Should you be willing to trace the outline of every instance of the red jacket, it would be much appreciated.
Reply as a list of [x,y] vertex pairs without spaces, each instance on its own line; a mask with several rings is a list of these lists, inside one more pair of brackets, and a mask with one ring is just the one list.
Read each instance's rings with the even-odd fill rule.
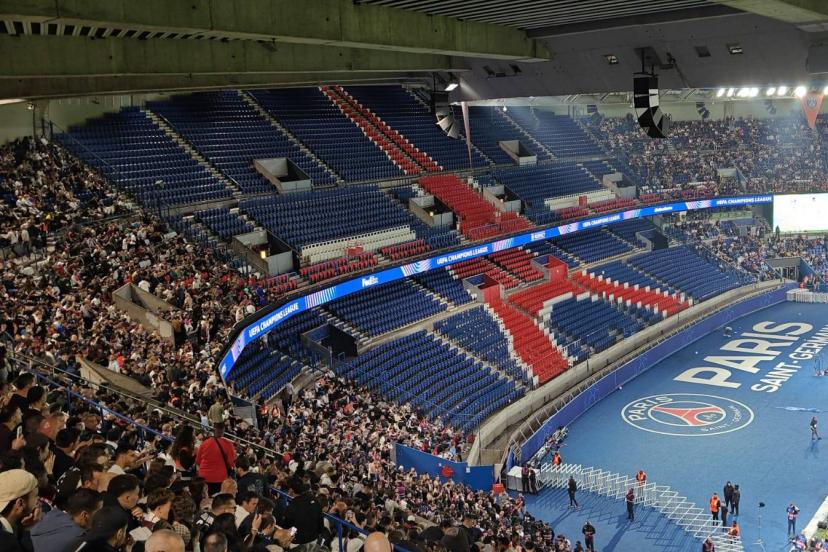
[[[196,460],[198,467],[198,475],[204,479],[208,483],[222,483],[228,476],[228,466],[231,470],[235,465],[236,452],[232,442],[224,438],[217,439],[214,437],[210,437],[201,444],[197,451]],[[222,450],[224,455],[222,459]],[[221,451],[219,448],[220,443]]]

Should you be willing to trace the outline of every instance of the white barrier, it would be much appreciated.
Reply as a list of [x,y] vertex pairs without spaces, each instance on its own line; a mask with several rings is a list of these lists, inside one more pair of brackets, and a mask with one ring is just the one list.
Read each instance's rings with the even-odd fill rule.
[[790,290],[786,293],[786,297],[787,301],[806,303],[828,303],[828,293],[822,292],[813,292],[806,289],[799,288]]
[[540,487],[567,488],[570,476],[574,478],[580,491],[586,491],[617,500],[624,500],[628,489],[633,488],[635,493],[635,503],[653,508],[671,520],[693,537],[703,540],[709,537],[714,541],[716,552],[744,552],[741,538],[728,536],[724,530],[711,516],[709,512],[699,507],[669,487],[650,482],[639,484],[634,477],[613,473],[602,469],[572,464],[562,464],[558,466],[547,463],[541,466],[538,480]]

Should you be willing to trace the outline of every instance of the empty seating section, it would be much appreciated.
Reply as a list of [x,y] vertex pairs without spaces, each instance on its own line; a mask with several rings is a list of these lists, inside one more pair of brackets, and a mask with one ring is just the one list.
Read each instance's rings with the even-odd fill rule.
[[640,232],[648,232],[656,228],[649,219],[634,219],[617,223],[607,226],[606,229],[619,237],[632,244],[644,245],[637,237],[636,234]]
[[[442,170],[457,170],[469,168],[469,159],[465,141],[449,138],[436,124],[429,108],[400,86],[348,86],[343,90],[365,108],[369,110],[418,149],[428,154]],[[477,151],[472,150],[472,167],[482,167],[489,164]]]
[[593,296],[580,299],[574,297],[555,304],[548,315],[547,326],[554,331],[554,336],[558,345],[566,350],[568,356],[574,357],[579,361],[584,360],[590,352],[599,352],[615,344],[618,339],[629,336],[643,328],[645,324],[634,317]]
[[467,433],[473,430],[491,414],[524,394],[524,390],[511,379],[500,376],[456,348],[423,331],[415,333],[384,344],[348,362],[339,364],[335,370],[340,376],[348,378],[397,402],[408,402],[433,419],[440,419],[447,425]]
[[590,214],[590,210],[582,207],[572,206],[574,207],[569,207],[555,210],[554,212],[557,218],[561,220],[574,219],[584,217]]
[[438,322],[434,326],[434,330],[474,354],[479,358],[495,366],[516,380],[530,382],[531,378],[518,360],[516,353],[510,352],[509,343],[506,335],[496,321],[482,305],[454,315]]
[[469,293],[463,286],[461,281],[454,278],[446,268],[440,268],[414,276],[413,278],[417,283],[455,304],[460,305],[470,302],[472,299]]
[[[535,148],[527,136],[522,133],[510,120],[503,116],[503,112],[499,108],[487,106],[470,106],[469,111],[469,120],[472,142],[479,148],[496,164],[514,164],[513,159],[500,147],[499,142],[504,141],[519,141],[537,157],[540,162],[549,158],[548,154],[540,148]],[[457,121],[463,122],[462,111],[458,107],[453,109]]]
[[736,275],[731,273],[726,273],[683,246],[679,246],[654,251],[635,256],[628,260],[629,265],[661,282],[678,289],[684,292],[696,301],[702,301],[735,288],[742,283]]
[[340,275],[363,270],[377,265],[378,261],[374,254],[369,252],[364,252],[348,257],[342,257],[314,264],[300,268],[299,272],[301,276],[305,277],[314,283]]
[[511,107],[507,114],[531,135],[553,152],[556,157],[590,156],[606,155],[598,145],[572,118],[526,107]]
[[568,362],[552,344],[548,336],[540,330],[533,319],[519,311],[514,307],[498,299],[494,299],[488,303],[494,313],[503,325],[503,327],[512,339],[512,346],[522,360],[531,367],[538,384],[542,384],[564,372],[569,366]]
[[238,213],[232,213],[228,208],[217,208],[208,210],[198,211],[195,213],[195,217],[209,228],[225,241],[229,239],[233,236],[254,231],[254,226],[239,217]]
[[403,176],[402,170],[346,116],[317,88],[301,88],[250,92],[257,102],[346,181],[371,180]]
[[651,279],[632,269],[620,261],[615,261],[592,269],[587,272],[581,271],[572,276],[573,281],[609,300],[619,301],[640,307],[646,307],[665,316],[669,316],[686,308],[688,304],[675,296]]
[[527,289],[511,294],[508,298],[509,303],[519,307],[533,316],[538,316],[545,307],[548,308],[553,302],[570,298],[583,292],[581,288],[568,279],[562,279],[560,280],[545,282]]
[[431,248],[423,239],[417,240],[380,248],[382,255],[391,259],[396,260],[418,255],[429,251]]
[[544,205],[546,199],[606,189],[590,173],[575,163],[554,163],[556,164],[539,165],[524,167],[505,168],[499,167],[492,170],[492,174],[505,186],[524,201],[527,209],[531,207],[541,212],[548,212]]
[[278,352],[263,346],[260,341],[245,348],[228,377],[228,383],[238,392],[244,391],[247,396],[254,397],[259,396],[260,400],[265,401],[274,395],[289,382],[299,375],[303,367],[300,362]]
[[631,251],[633,247],[602,229],[594,229],[554,239],[556,245],[587,263],[594,262]]
[[340,86],[322,87],[323,93],[374,142],[407,174],[441,170],[438,164],[431,159],[426,153],[419,150],[397,131],[391,127],[368,109],[357,101]]
[[117,185],[148,207],[157,207],[161,205],[174,205],[229,198],[232,191],[188,154],[142,112],[135,108],[124,108],[120,112],[107,114],[103,117],[87,122],[83,127],[70,127],[68,135],[56,135],[56,139],[81,159],[95,167]]
[[525,245],[525,249],[530,251],[536,256],[547,255],[551,255],[566,263],[570,269],[579,266],[580,262],[574,257],[560,248],[551,241],[549,240],[544,240]]
[[240,208],[254,217],[256,221],[293,247],[298,249],[305,245],[355,236],[378,230],[409,225],[412,221],[412,215],[374,186],[355,186],[346,188],[315,192],[298,192],[284,195],[250,199],[240,202]]
[[539,280],[543,278],[543,273],[531,265],[532,256],[524,250],[519,248],[512,249],[493,253],[488,256],[489,260],[502,267],[525,282],[531,282]]
[[248,103],[239,91],[220,91],[177,96],[168,101],[147,103],[150,109],[163,117],[206,158],[226,175],[235,181],[244,193],[265,193],[273,190],[272,184],[256,171],[253,161],[257,159],[283,157],[288,158],[307,174],[315,185],[332,186],[336,178],[315,160],[301,151],[298,145],[261,115],[255,108]]
[[466,236],[472,239],[483,239],[501,234],[523,230],[533,226],[527,220],[512,212],[501,213],[490,203],[469,187],[456,175],[425,176],[419,180],[419,185],[455,212],[459,219],[459,229]]
[[501,284],[506,289],[510,289],[519,285],[520,281],[500,268],[487,259],[481,258],[478,258],[453,264],[449,269],[455,277],[461,280],[471,276],[485,274]]
[[274,330],[270,332],[268,340],[271,346],[285,352],[289,355],[296,357],[304,357],[308,356],[309,352],[302,343],[301,338],[301,334],[327,323],[326,318],[320,313],[318,309],[313,309],[305,311],[285,320]]
[[422,320],[446,309],[446,305],[430,296],[424,291],[408,281],[390,283],[330,302],[327,308],[339,318],[351,323],[370,336],[376,336]]

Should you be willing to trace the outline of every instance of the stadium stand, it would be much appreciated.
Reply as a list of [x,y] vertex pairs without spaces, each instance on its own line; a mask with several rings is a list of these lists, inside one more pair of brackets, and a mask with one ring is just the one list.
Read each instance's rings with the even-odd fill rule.
[[353,122],[337,108],[325,94],[317,88],[250,91],[251,96],[294,135],[313,151],[347,181],[362,181],[396,177],[404,174],[401,168]]
[[246,102],[241,91],[222,91],[178,96],[167,102],[149,102],[147,107],[167,120],[170,125],[221,171],[235,182],[245,194],[273,192],[273,186],[255,170],[253,160],[260,159],[287,157],[304,171],[317,186],[329,186],[335,183],[335,178],[314,160],[299,150],[299,146],[266,120],[250,105]]
[[523,107],[512,107],[506,114],[537,140],[549,149],[557,158],[585,156],[601,156],[605,153],[578,124],[578,123],[568,116],[556,115],[546,111]]
[[77,156],[93,166],[128,194],[149,207],[184,204],[232,197],[232,191],[188,154],[185,150],[150,120],[146,113],[134,108],[125,108],[117,113],[112,113],[91,121],[80,127],[71,127],[67,133],[56,135],[56,139]]
[[[402,139],[409,141],[411,145],[426,153],[438,166],[429,167],[430,170],[457,170],[469,168],[468,152],[464,141],[451,139],[434,124],[429,108],[403,87],[395,86],[347,86],[342,90],[365,110],[373,114],[399,134]],[[472,167],[488,166],[488,162],[473,149]]]

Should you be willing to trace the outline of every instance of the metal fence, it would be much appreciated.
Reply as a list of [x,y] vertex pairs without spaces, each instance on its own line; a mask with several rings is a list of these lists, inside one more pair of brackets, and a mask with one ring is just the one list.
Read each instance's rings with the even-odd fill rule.
[[607,471],[599,468],[587,467],[575,464],[562,464],[558,466],[547,463],[540,467],[539,481],[542,487],[567,488],[570,476],[574,478],[580,491],[590,492],[616,500],[624,500],[629,488],[635,489],[635,504],[653,508],[694,537],[703,540],[709,537],[714,541],[717,552],[743,552],[743,546],[740,538],[729,536],[719,522],[712,519],[709,511],[699,507],[670,487],[651,482],[641,484],[632,477]]

